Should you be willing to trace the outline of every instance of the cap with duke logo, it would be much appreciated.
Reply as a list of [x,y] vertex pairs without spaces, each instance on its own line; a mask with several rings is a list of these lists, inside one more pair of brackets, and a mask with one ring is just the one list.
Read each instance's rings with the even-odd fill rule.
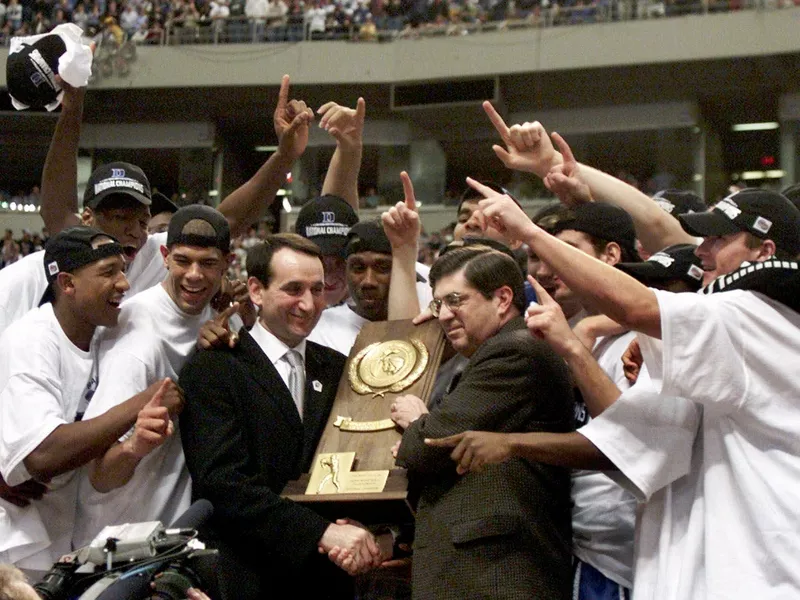
[[328,256],[336,255],[343,256],[348,242],[348,235],[350,228],[358,222],[358,216],[352,207],[342,198],[332,195],[325,195],[305,203],[299,212],[295,226],[296,233],[316,243],[320,248],[323,255]]
[[97,168],[91,175],[87,183],[84,195],[84,207],[95,209],[101,204],[104,199],[110,196],[126,195],[149,207],[152,199],[150,184],[144,172],[138,167],[132,164],[124,162],[113,162]]
[[[53,285],[59,273],[64,272],[71,273],[82,267],[105,258],[123,254],[123,248],[115,238],[97,229],[84,226],[78,226],[63,230],[51,238],[45,247],[44,260],[44,268],[48,286],[40,302],[42,304],[53,301],[54,297]],[[94,244],[97,238],[105,239],[107,243]]]
[[719,202],[708,212],[679,215],[679,219],[685,231],[695,236],[720,236],[729,235],[743,231],[748,232],[761,239],[772,239],[777,249],[794,256],[800,252],[800,211],[782,194],[767,190],[748,188],[733,193]]

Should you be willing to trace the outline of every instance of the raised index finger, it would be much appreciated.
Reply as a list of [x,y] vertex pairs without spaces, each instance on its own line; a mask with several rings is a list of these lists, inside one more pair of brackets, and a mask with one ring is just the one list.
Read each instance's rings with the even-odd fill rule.
[[434,439],[430,438],[426,438],[424,441],[426,445],[437,447],[456,447],[463,438],[466,432],[463,432],[458,434],[441,438]]
[[485,101],[482,106],[483,106],[484,110],[495,128],[498,132],[504,141],[508,141],[509,133],[509,128],[503,119],[489,101]]
[[466,177],[466,181],[468,185],[480,193],[486,198],[498,195],[496,191],[489,187],[475,180],[470,177]]
[[281,83],[279,94],[278,103],[278,109],[285,108],[288,103],[290,80],[289,74],[284,74],[282,78]]
[[228,319],[239,309],[239,302],[234,302],[228,307],[223,311],[216,316],[215,321],[222,325],[227,326]]
[[556,304],[556,302],[542,286],[538,282],[533,276],[529,275],[526,277],[533,288],[535,292],[538,304],[543,305],[549,305]]
[[561,135],[556,132],[552,132],[551,136],[553,140],[556,144],[558,148],[562,155],[564,163],[575,163],[577,162],[572,152],[570,147]]
[[405,202],[407,207],[412,211],[416,211],[416,203],[414,190],[412,181],[406,171],[401,171],[400,176],[404,190]]

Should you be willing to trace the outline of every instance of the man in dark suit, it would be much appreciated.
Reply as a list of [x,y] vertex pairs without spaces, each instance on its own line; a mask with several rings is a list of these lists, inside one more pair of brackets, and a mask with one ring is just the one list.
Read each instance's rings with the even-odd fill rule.
[[392,406],[393,419],[405,429],[396,463],[409,469],[410,479],[421,488],[417,513],[412,582],[414,599],[514,598],[559,600],[570,598],[571,556],[570,478],[568,470],[519,459],[465,474],[457,472],[447,450],[426,445],[425,439],[446,436],[478,427],[498,432],[569,431],[572,427],[572,392],[567,367],[544,342],[531,338],[521,317],[525,307],[522,274],[512,259],[500,252],[476,245],[447,252],[434,265],[430,274],[434,298],[430,306],[454,348],[470,361],[441,401],[428,410],[419,398],[408,395],[398,398]]
[[326,558],[325,553],[347,556],[361,569],[380,563],[380,552],[371,533],[347,522],[331,523],[307,508],[278,496],[286,483],[308,469],[327,419],[346,360],[342,354],[305,340],[325,308],[323,270],[318,246],[294,234],[277,234],[251,249],[247,257],[248,285],[251,301],[260,308],[259,320],[250,332],[243,332],[236,348],[217,348],[196,354],[182,370],[180,381],[190,405],[181,416],[181,431],[188,467],[193,479],[193,497],[210,499],[215,508],[210,534],[221,550],[220,586],[224,599],[260,599],[281,590],[290,590],[299,597],[352,598],[351,578]]

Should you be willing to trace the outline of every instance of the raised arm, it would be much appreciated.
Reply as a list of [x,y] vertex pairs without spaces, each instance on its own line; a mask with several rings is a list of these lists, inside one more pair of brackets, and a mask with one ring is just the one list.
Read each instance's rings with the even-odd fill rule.
[[591,352],[572,331],[559,305],[533,277],[527,276],[536,293],[537,301],[528,308],[526,314],[526,323],[532,335],[546,340],[553,350],[565,360],[581,393],[591,416],[596,417],[617,400],[621,393],[619,389],[598,364]]
[[416,261],[418,253],[418,242],[421,229],[421,224],[417,211],[413,185],[407,173],[404,171],[400,173],[406,199],[382,214],[382,221],[384,229],[392,247],[392,267],[388,301],[388,320],[412,319],[420,313],[419,299],[416,287]]
[[77,194],[77,157],[86,88],[75,88],[64,82],[60,81],[64,92],[61,110],[48,151],[43,170],[41,186],[41,216],[47,229],[53,235],[68,227],[79,225]]
[[308,142],[309,124],[313,119],[313,112],[300,100],[289,101],[289,90],[290,80],[288,75],[283,75],[278,101],[273,117],[274,126],[279,141],[278,148],[252,178],[228,195],[220,204],[218,210],[228,219],[232,237],[244,234],[249,226],[262,218],[267,208],[274,200],[278,191],[285,182],[286,173],[290,171],[294,163],[304,152]]
[[655,293],[631,277],[550,235],[535,225],[511,198],[497,193],[469,177],[467,183],[485,196],[479,205],[486,217],[495,227],[528,244],[541,259],[546,262],[571,289],[581,296],[592,300],[600,311],[627,329],[638,331],[657,338],[661,338],[661,325],[659,308]]
[[329,101],[316,111],[321,116],[319,126],[336,139],[336,147],[323,184],[322,193],[342,197],[357,213],[359,208],[358,182],[363,150],[363,131],[366,107],[364,99],[359,97],[356,109],[348,108]]

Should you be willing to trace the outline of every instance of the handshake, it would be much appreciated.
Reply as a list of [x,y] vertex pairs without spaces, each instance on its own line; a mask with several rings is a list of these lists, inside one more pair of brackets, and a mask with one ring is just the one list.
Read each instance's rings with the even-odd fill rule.
[[329,525],[319,542],[318,547],[320,553],[327,554],[330,560],[350,575],[355,575],[364,573],[378,567],[385,561],[391,558],[393,549],[393,535],[389,532],[383,533],[376,536],[359,523],[348,519],[341,519]]

